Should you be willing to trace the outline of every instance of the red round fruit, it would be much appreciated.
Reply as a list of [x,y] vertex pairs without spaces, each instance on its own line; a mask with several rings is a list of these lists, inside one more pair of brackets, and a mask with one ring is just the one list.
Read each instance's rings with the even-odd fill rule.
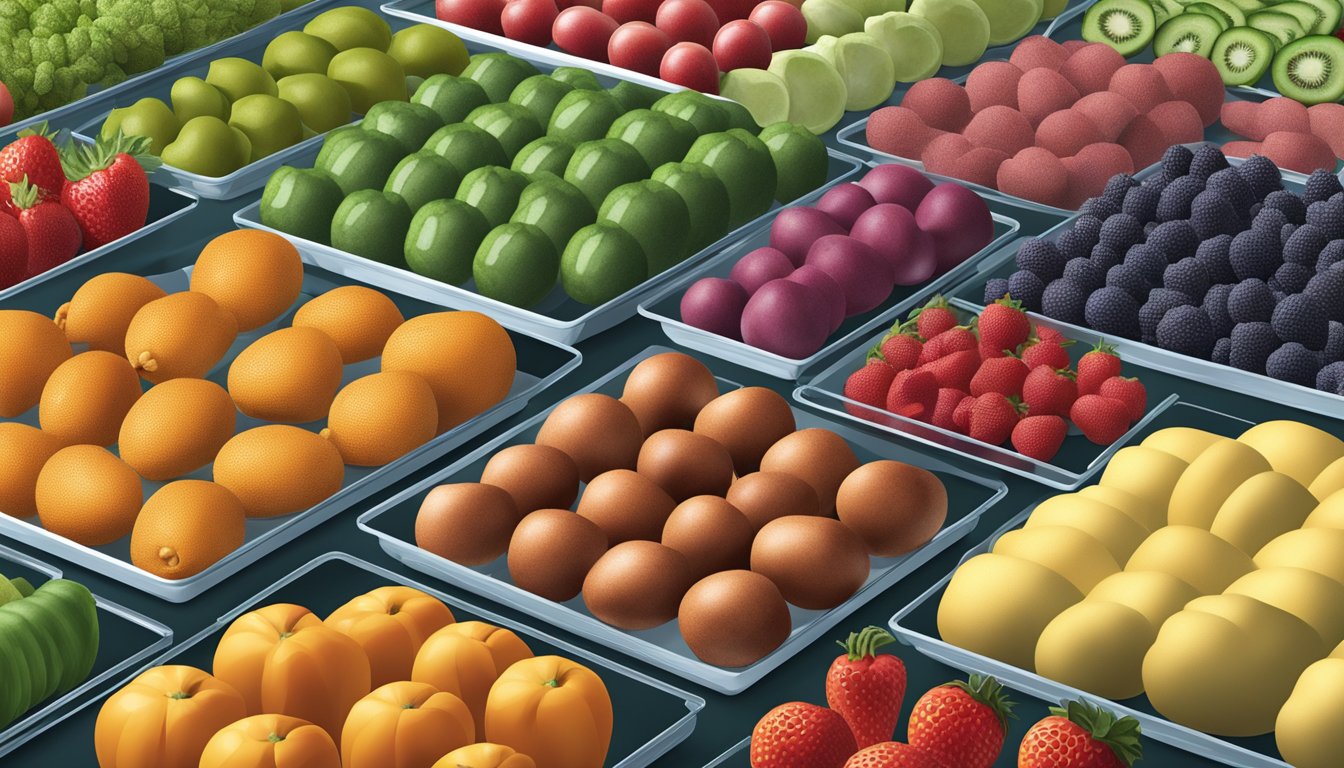
[[608,61],[613,65],[656,77],[658,73],[663,56],[673,43],[666,33],[653,25],[642,21],[634,21],[621,25],[611,36],[608,43]]
[[601,0],[557,0],[557,8],[562,11],[570,7],[583,6],[601,10]]
[[707,0],[715,12],[717,17],[721,23],[725,24],[730,21],[747,18],[756,5],[757,0]]
[[714,56],[708,48],[692,42],[680,42],[669,48],[663,57],[659,71],[659,77],[663,80],[708,94],[718,94],[719,72]]
[[501,15],[505,6],[504,0],[435,0],[436,15],[439,20],[461,25],[489,33],[500,35],[504,34],[501,24]]
[[618,24],[624,24],[633,21],[641,21],[654,23],[659,5],[659,0],[602,0],[601,8],[604,13],[616,20]]
[[780,51],[802,48],[806,43],[807,21],[798,7],[784,0],[766,0],[755,7],[749,15],[749,20],[761,26],[770,38],[772,51]]
[[0,126],[8,125],[12,120],[14,112],[14,103],[10,92],[3,82],[0,82]]
[[769,67],[771,59],[771,40],[763,27],[749,20],[741,19],[728,22],[722,27],[715,36],[713,44],[713,55],[720,70],[725,72],[744,68],[765,69]]
[[608,41],[618,26],[615,20],[592,7],[580,5],[575,5],[560,11],[553,25],[551,35],[556,45],[566,52],[592,60],[606,62]]
[[673,42],[693,42],[708,48],[712,45],[714,37],[719,28],[719,21],[712,7],[703,0],[666,0],[658,8],[655,21],[656,26],[664,31]]
[[559,11],[554,0],[509,0],[501,14],[501,25],[505,36],[514,40],[540,46],[547,46],[551,41],[551,30]]

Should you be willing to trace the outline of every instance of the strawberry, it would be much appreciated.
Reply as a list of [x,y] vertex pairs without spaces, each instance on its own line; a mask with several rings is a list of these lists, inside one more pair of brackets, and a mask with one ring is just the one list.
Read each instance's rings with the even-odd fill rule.
[[927,304],[911,313],[910,318],[915,321],[918,334],[927,341],[958,325],[958,319],[945,298],[940,295],[935,295]]
[[9,185],[12,200],[18,220],[25,232],[28,248],[26,263],[26,276],[35,276],[70,260],[79,253],[82,237],[80,228],[73,215],[58,202],[41,200],[39,191],[25,177],[23,181]]
[[934,374],[938,380],[940,387],[953,388],[965,391],[969,389],[970,382],[980,364],[979,355],[973,350],[960,350],[931,361],[921,366],[916,370],[926,370]]
[[881,341],[869,355],[870,359],[875,356],[880,358],[897,371],[916,367],[924,344],[916,337],[903,331],[899,325]]
[[1139,722],[1133,717],[1116,718],[1113,713],[1086,702],[1069,701],[1065,708],[1050,707],[1051,715],[1032,726],[1022,740],[1018,755],[1018,768],[1128,768],[1142,757],[1141,731]]
[[894,378],[888,393],[885,405],[888,412],[909,418],[924,421],[931,419],[937,401],[939,388],[937,379],[931,372],[924,370],[899,371]]
[[996,348],[992,345],[988,344],[982,340],[978,346],[978,352],[981,359],[985,360],[1003,357],[1008,354],[1008,350],[1000,349]]
[[991,358],[982,362],[970,382],[970,393],[975,396],[996,392],[1007,397],[1021,397],[1023,390],[1023,384],[1030,370],[1020,358],[1009,356],[1005,357]]
[[1027,341],[1031,334],[1032,326],[1023,309],[1021,303],[1012,299],[1009,294],[994,303],[987,306],[979,316],[978,326],[981,342],[995,349],[1017,351],[1019,347]]
[[1064,336],[1061,332],[1053,328],[1038,325],[1033,327],[1033,333],[1036,339],[1040,341],[1054,342],[1062,346],[1067,346],[1072,345],[1073,341]]
[[1015,450],[1025,456],[1042,461],[1050,461],[1058,452],[1067,434],[1068,425],[1064,418],[1058,415],[1027,415],[1014,426],[1011,435],[1011,442]]
[[963,434],[968,434],[970,427],[970,415],[977,398],[966,394],[954,409],[952,418],[957,430]]
[[907,675],[903,661],[896,655],[876,653],[879,648],[895,641],[890,633],[880,627],[870,626],[857,633],[851,633],[847,640],[838,643],[846,651],[832,663],[826,678],[826,696],[828,706],[841,715],[848,724],[860,749],[892,739],[899,718],[906,689]]
[[1008,719],[1013,705],[1005,696],[1001,685],[995,678],[972,675],[969,682],[957,681],[931,689],[917,701],[911,713],[908,726],[908,743],[936,757],[946,766],[958,768],[989,768],[996,760],[1002,748]]
[[845,404],[846,411],[856,417],[871,421],[879,421],[881,417],[877,411],[885,408],[891,384],[897,372],[880,359],[869,359],[868,363],[862,368],[851,373],[846,381],[843,393],[844,397],[855,402]]
[[1072,378],[1072,374],[1066,369],[1055,370],[1045,366],[1038,366],[1030,371],[1025,380],[1022,389],[1022,397],[1028,408],[1028,413],[1036,416],[1053,415],[1066,416],[1077,397],[1077,386]]
[[992,392],[976,397],[975,403],[971,408],[968,433],[971,438],[995,445],[1001,445],[1008,440],[1019,419],[1019,413],[1013,401],[999,393]]
[[954,352],[966,350],[974,351],[978,349],[979,341],[973,332],[966,326],[954,326],[927,340],[924,345],[917,363],[922,365],[950,354]]
[[876,744],[861,750],[853,755],[843,768],[945,768],[934,756],[905,743],[888,741]]
[[27,273],[27,264],[28,248],[26,234],[22,225],[12,216],[0,215],[0,289],[11,287],[24,279]]
[[59,200],[66,181],[60,154],[44,124],[32,129],[20,132],[20,137],[0,151],[0,208],[13,213],[10,184],[22,181],[25,177],[36,188],[39,201]]
[[791,702],[775,707],[758,722],[752,733],[750,752],[751,768],[842,768],[849,757],[857,750],[854,737],[844,719],[833,710],[803,702]]
[[965,432],[957,424],[954,417],[956,408],[964,399],[969,397],[964,391],[953,388],[940,388],[934,410],[930,421],[934,426],[954,432]]
[[1080,395],[1070,410],[1069,419],[1078,426],[1089,440],[1100,445],[1109,445],[1124,435],[1131,423],[1128,417],[1129,405],[1122,401],[1096,394]]
[[84,248],[91,250],[138,230],[145,224],[148,212],[150,193],[147,174],[157,167],[158,158],[148,154],[149,139],[145,137],[126,137],[118,131],[110,140],[100,138],[95,144],[67,154],[64,160],[68,182],[61,193],[61,202],[76,216],[84,235]]
[[1066,348],[1067,344],[1051,340],[1050,341],[1038,339],[1033,342],[1029,341],[1022,353],[1022,358],[1029,368],[1044,366],[1054,369],[1068,368],[1070,364],[1070,359]]
[[1119,376],[1114,376],[1102,382],[1097,392],[1101,396],[1115,399],[1125,403],[1127,416],[1131,424],[1141,419],[1146,411],[1147,400],[1145,387],[1139,379]]
[[1122,365],[1113,345],[1100,341],[1080,358],[1077,367],[1077,381],[1079,394],[1096,394],[1104,380],[1120,375]]

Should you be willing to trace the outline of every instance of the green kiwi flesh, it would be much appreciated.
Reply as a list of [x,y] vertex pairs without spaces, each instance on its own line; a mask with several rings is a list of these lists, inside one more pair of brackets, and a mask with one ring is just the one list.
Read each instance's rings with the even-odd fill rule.
[[[1341,21],[1344,16],[1344,8],[1338,0],[1287,0],[1292,3],[1309,5],[1317,11],[1317,21],[1314,27],[1307,31],[1311,34],[1318,34],[1323,35],[1332,34],[1340,28]],[[1277,10],[1277,4],[1285,4],[1281,2],[1269,6]]]
[[1225,31],[1218,20],[1207,15],[1195,13],[1187,13],[1175,17],[1167,21],[1159,27],[1153,42],[1153,50],[1156,57],[1177,52],[1194,53],[1206,58],[1210,58],[1216,40]]
[[1145,0],[1101,0],[1087,10],[1082,27],[1082,36],[1086,41],[1107,43],[1123,56],[1129,57],[1142,51],[1152,41],[1156,26],[1156,17],[1152,6]]
[[1275,87],[1282,95],[1309,105],[1344,100],[1344,42],[1334,36],[1314,35],[1301,38],[1283,47],[1273,59],[1272,76]]
[[1222,32],[1215,41],[1210,57],[1223,80],[1224,84],[1229,86],[1250,85],[1260,80],[1268,69],[1274,57],[1276,46],[1275,41],[1267,34],[1251,27],[1240,27]]
[[1305,32],[1298,20],[1292,15],[1270,10],[1266,10],[1251,14],[1247,18],[1248,26],[1266,33],[1276,41],[1277,46],[1284,46],[1303,36]]

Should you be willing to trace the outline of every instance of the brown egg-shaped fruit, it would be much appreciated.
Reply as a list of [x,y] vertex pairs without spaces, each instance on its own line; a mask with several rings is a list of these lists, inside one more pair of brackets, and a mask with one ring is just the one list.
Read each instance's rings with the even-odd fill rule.
[[816,491],[807,481],[793,475],[780,472],[755,472],[736,479],[730,487],[726,495],[726,500],[741,512],[757,531],[776,518],[797,515],[820,515]]
[[661,537],[664,526],[676,503],[663,489],[647,477],[628,469],[615,469],[599,475],[587,484],[576,510],[579,515],[592,521],[604,531],[611,545],[633,540],[657,541]]
[[538,509],[569,509],[577,497],[580,482],[578,467],[566,453],[552,446],[531,444],[508,446],[494,454],[483,469],[480,481],[503,489],[511,495],[520,514],[524,515]]
[[893,460],[881,460],[864,464],[849,474],[841,485],[836,497],[836,510],[839,519],[864,540],[870,554],[880,557],[893,557],[908,553],[928,542],[941,528],[947,517],[948,497],[944,484],[936,475],[922,468]]
[[518,523],[508,544],[507,562],[510,576],[516,586],[545,598],[558,602],[565,602],[577,596],[590,569],[607,550],[607,536],[597,524],[566,509],[539,509],[528,514]]
[[733,474],[733,461],[726,448],[708,437],[684,429],[667,429],[656,433],[645,440],[638,454],[637,471],[657,483],[677,502],[699,495],[723,496],[731,485]]
[[428,493],[422,503],[415,522],[415,538],[418,546],[434,554],[464,565],[475,566],[492,562],[505,552],[520,518],[512,498],[504,489],[480,483],[458,483],[438,486]]
[[701,495],[689,498],[678,505],[667,519],[662,532],[662,543],[686,555],[696,577],[702,578],[712,573],[749,567],[751,546],[756,530],[743,514],[720,496]]
[[870,563],[866,546],[858,535],[837,519],[814,516],[795,516],[776,519],[761,529],[754,540],[751,555],[751,569],[768,577],[776,584],[788,602],[808,610],[826,610],[840,605],[861,588],[869,575]]
[[601,473],[614,469],[634,469],[643,439],[643,434],[634,413],[621,401],[604,394],[589,393],[573,396],[560,403],[543,422],[534,442],[557,448],[572,458],[579,470],[581,480],[586,483]]
[[817,493],[820,513],[827,516],[833,515],[836,494],[842,482],[860,463],[852,449],[844,439],[828,429],[811,428],[795,432],[774,443],[761,460],[761,471],[789,473],[808,482]]
[[718,383],[705,365],[691,356],[677,352],[665,352],[645,359],[633,368],[627,378],[621,399],[635,414],[646,437],[665,429],[690,429],[703,406],[719,396]]
[[764,454],[772,445],[796,430],[796,424],[793,412],[787,400],[773,390],[763,387],[747,387],[718,396],[704,407],[695,420],[694,431],[712,438],[728,449],[738,475],[745,475],[756,471]]
[[43,431],[61,438],[71,444],[107,446],[116,442],[122,422],[128,412],[142,394],[141,379],[126,358],[111,352],[92,350],[71,357],[54,370],[44,386],[39,404],[39,422]]
[[776,649],[788,639],[792,627],[788,605],[774,582],[761,574],[746,570],[729,570],[706,576],[691,587],[681,601],[678,612],[679,628],[684,640],[699,659],[713,665],[725,667],[744,667],[756,662]]
[[630,541],[611,547],[590,569],[584,581],[582,593],[585,604],[598,619],[622,629],[637,630],[654,628],[676,618],[681,600],[694,582],[690,565],[683,554],[656,542],[646,541]]
[[37,514],[35,491],[39,475],[47,461],[56,453],[67,445],[65,441],[31,426],[16,422],[0,422],[0,513],[20,518],[27,518]]

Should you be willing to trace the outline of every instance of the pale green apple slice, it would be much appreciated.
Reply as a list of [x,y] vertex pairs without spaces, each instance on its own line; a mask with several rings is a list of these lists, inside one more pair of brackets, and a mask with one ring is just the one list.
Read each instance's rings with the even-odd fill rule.
[[807,23],[807,32],[805,40],[809,44],[816,42],[821,36],[828,35],[838,36],[850,32],[863,30],[864,17],[853,7],[842,0],[803,0],[801,10]]
[[827,36],[820,39],[812,48],[832,64],[846,84],[847,98],[845,107],[846,111],[863,111],[871,109],[890,98],[896,82],[893,62],[884,45],[874,36],[864,32],[855,32],[838,37]]
[[751,68],[740,68],[724,74],[720,86],[720,95],[737,102],[748,110],[757,125],[765,126],[788,120],[790,105],[789,91],[781,77],[767,70]]
[[985,13],[974,0],[913,0],[908,12],[926,19],[938,29],[943,43],[943,64],[950,66],[964,66],[974,63],[983,56],[990,39],[990,23]]
[[943,41],[938,29],[926,19],[906,12],[891,12],[866,20],[865,31],[884,45],[893,63],[895,82],[913,83],[933,76],[943,65]]
[[834,66],[823,57],[813,52],[800,50],[790,50],[773,53],[769,71],[782,79],[789,94],[789,121],[800,124],[819,135],[831,129],[843,116],[847,99],[846,85]]

